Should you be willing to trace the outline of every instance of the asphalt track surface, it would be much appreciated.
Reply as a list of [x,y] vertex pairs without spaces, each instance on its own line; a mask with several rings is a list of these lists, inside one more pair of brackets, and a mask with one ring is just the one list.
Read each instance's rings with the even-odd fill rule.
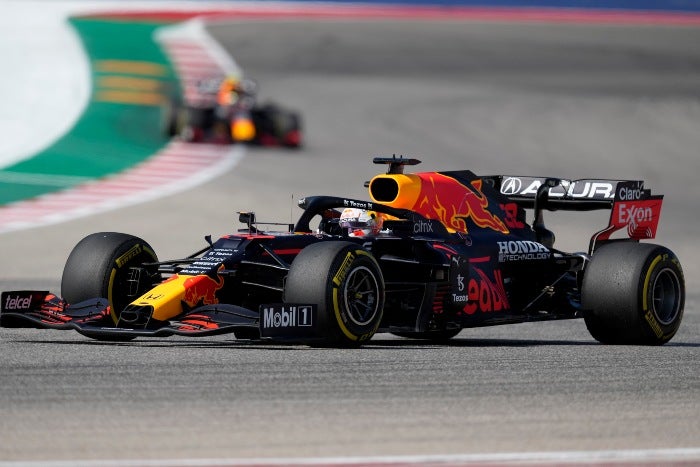
[[[71,332],[0,329],[0,461],[87,459],[224,459],[419,455],[700,448],[700,325],[697,240],[700,161],[700,28],[645,26],[524,24],[460,22],[307,21],[293,20],[219,24],[210,28],[248,74],[259,81],[262,95],[303,110],[308,138],[303,151],[252,149],[237,167],[208,184],[175,196],[59,225],[3,235],[0,289],[47,288],[58,291],[63,263],[73,245],[87,233],[113,229],[140,235],[151,243],[162,258],[182,256],[203,246],[205,234],[219,235],[237,228],[234,211],[254,209],[261,220],[287,220],[296,213],[294,199],[307,194],[343,194],[364,198],[362,182],[383,168],[370,165],[372,155],[402,154],[423,159],[422,170],[470,168],[478,173],[510,173],[580,177],[640,178],[666,198],[658,241],[676,250],[684,265],[689,292],[684,322],[674,341],[660,348],[601,346],[592,341],[581,320],[466,330],[448,345],[434,345],[379,335],[362,349],[344,350],[242,343],[228,338],[139,340],[121,344],[98,343]],[[562,249],[585,250],[589,234],[608,220],[597,214],[550,213]]]

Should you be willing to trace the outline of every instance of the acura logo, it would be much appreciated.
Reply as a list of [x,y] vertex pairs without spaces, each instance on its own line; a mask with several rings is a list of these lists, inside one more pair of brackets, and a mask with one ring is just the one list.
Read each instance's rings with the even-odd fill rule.
[[513,177],[508,177],[503,181],[501,188],[501,193],[507,195],[512,195],[516,194],[520,192],[522,186],[522,182],[519,178]]

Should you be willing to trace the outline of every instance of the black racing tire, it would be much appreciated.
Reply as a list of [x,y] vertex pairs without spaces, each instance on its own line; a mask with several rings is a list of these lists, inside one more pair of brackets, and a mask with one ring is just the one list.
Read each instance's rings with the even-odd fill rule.
[[313,244],[304,248],[292,263],[286,280],[284,299],[286,303],[317,304],[317,326],[322,338],[317,344],[343,347],[350,346],[357,346],[371,338],[377,330],[381,322],[383,314],[385,287],[380,267],[372,255],[359,245],[350,242],[328,241]]
[[176,128],[175,132],[183,142],[198,142],[203,139],[206,140],[206,136],[217,122],[214,109],[210,107],[180,107],[177,112],[175,123]]
[[130,268],[149,262],[157,262],[157,256],[149,244],[140,238],[128,234],[112,232],[93,233],[84,238],[73,248],[64,267],[61,286],[61,295],[70,304],[94,298],[107,298],[110,304],[113,320],[116,326],[120,312],[124,307],[143,293],[154,284],[142,280],[136,291],[128,281]]
[[394,335],[401,337],[413,339],[428,340],[434,342],[445,342],[458,335],[461,331],[461,329],[448,329],[444,330],[440,330],[419,332],[411,331],[393,332]]
[[188,131],[189,131],[191,134],[192,130],[188,122],[189,117],[188,115],[189,111],[185,107],[180,107],[176,109],[172,124],[173,126],[172,135],[184,140]]
[[187,124],[194,127],[206,129],[210,127],[216,119],[215,114],[215,109],[210,107],[185,107],[185,120]]
[[683,272],[678,258],[668,249],[662,246],[632,242],[618,242],[603,245],[595,252],[585,270],[582,286],[582,305],[585,311],[584,317],[587,328],[594,338],[604,344],[658,345],[666,343],[676,334],[682,320],[685,297],[685,286]]
[[169,137],[177,136],[179,133],[178,119],[182,110],[181,107],[177,101],[173,99],[169,99],[161,105],[161,111],[160,122],[161,132],[164,136]]
[[301,117],[298,113],[294,112],[290,112],[288,118],[289,122],[287,131],[285,132],[285,136],[290,133],[294,132],[298,132],[300,136],[299,138],[291,142],[285,140],[285,146],[292,149],[299,149],[302,145],[302,141],[301,134],[303,130],[302,127],[302,121]]

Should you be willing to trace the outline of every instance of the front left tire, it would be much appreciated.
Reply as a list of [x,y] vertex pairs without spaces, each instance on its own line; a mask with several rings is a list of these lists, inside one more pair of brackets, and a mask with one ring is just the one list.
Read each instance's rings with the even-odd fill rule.
[[85,300],[96,298],[107,298],[111,306],[113,323],[117,323],[121,310],[153,284],[141,277],[137,282],[131,275],[133,267],[138,267],[145,263],[158,261],[156,254],[148,243],[136,236],[114,232],[101,232],[89,235],[81,240],[72,250],[66,262],[63,272],[61,286],[61,295],[70,304],[78,303]]

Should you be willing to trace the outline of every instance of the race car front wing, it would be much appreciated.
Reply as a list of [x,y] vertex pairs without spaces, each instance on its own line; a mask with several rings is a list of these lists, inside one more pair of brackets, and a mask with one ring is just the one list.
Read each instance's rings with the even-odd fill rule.
[[2,292],[0,307],[0,327],[57,329],[62,330],[74,330],[85,336],[102,340],[125,340],[137,337],[208,336],[231,333],[242,336],[281,340],[307,340],[320,337],[317,327],[317,306],[310,304],[262,304],[257,312],[237,305],[225,304],[207,305],[195,308],[169,321],[150,321],[148,327],[142,328],[115,326],[112,319],[108,300],[103,298],[92,299],[75,304],[69,304],[61,298],[47,291],[25,291]]

